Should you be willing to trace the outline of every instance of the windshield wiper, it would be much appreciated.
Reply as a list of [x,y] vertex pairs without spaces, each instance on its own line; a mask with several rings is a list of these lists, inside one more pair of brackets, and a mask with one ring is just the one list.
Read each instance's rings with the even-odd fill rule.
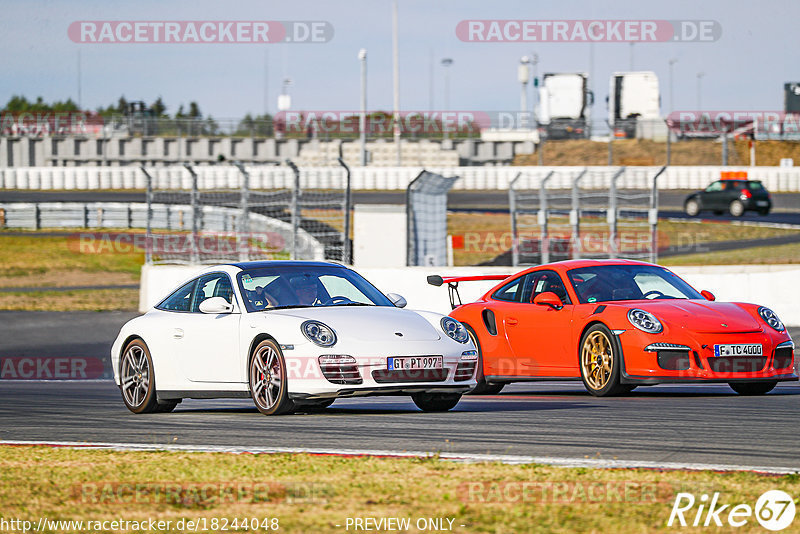
[[257,311],[268,311],[272,310],[289,309],[303,308],[307,308],[314,307],[311,305],[285,305],[283,306],[279,306],[267,308]]
[[332,304],[324,307],[350,306],[377,306],[374,304],[360,303],[356,302],[352,302],[350,303]]

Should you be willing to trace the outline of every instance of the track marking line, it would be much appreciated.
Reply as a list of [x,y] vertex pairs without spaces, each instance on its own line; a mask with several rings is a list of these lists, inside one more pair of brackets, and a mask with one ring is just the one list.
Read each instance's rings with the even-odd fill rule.
[[228,446],[178,445],[173,444],[155,445],[128,443],[57,441],[26,441],[0,440],[0,445],[9,446],[41,446],[75,448],[86,448],[119,451],[153,452],[158,451],[204,453],[253,454],[305,454],[326,456],[401,458],[437,458],[442,460],[466,463],[497,462],[511,465],[526,464],[541,464],[556,467],[576,468],[677,470],[729,472],[742,471],[780,475],[800,473],[800,468],[751,466],[724,464],[657,462],[641,460],[620,460],[593,458],[566,458],[539,456],[478,454],[461,453],[379,450],[271,447],[263,448]]

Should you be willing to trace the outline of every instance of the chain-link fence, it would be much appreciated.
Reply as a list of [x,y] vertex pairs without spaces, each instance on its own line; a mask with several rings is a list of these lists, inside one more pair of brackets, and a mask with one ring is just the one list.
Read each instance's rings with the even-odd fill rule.
[[291,187],[255,190],[250,188],[250,172],[242,165],[237,163],[238,175],[234,178],[229,177],[223,187],[216,182],[210,187],[203,187],[193,167],[186,165],[182,175],[172,174],[157,180],[144,168],[140,169],[146,176],[147,215],[147,263],[208,263],[262,259],[328,259],[351,263],[349,170],[345,167],[324,189],[302,188],[301,171],[289,161],[296,177]]
[[567,168],[536,175],[520,172],[511,183],[509,193],[512,239],[512,265],[545,263],[573,258],[621,258],[657,260],[658,244],[658,197],[657,180],[666,169],[620,167],[603,169]]
[[409,266],[443,266],[448,264],[447,237],[447,194],[459,177],[446,177],[423,170],[408,186],[406,195],[408,252],[407,261]]

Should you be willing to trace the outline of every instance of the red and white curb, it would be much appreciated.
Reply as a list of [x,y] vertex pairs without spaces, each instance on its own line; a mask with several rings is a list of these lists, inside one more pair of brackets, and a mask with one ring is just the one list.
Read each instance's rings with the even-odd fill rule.
[[516,455],[504,455],[409,451],[346,449],[262,447],[261,448],[230,446],[181,445],[173,444],[145,444],[102,442],[48,441],[24,441],[0,440],[0,446],[41,446],[103,450],[148,452],[161,451],[195,453],[264,454],[304,454],[326,456],[397,458],[434,458],[447,461],[470,463],[497,462],[507,464],[538,464],[569,468],[622,469],[680,470],[726,472],[745,471],[780,475],[800,473],[800,468],[749,466],[739,465],[667,462],[657,462],[641,460],[625,460],[594,458],[568,458]]

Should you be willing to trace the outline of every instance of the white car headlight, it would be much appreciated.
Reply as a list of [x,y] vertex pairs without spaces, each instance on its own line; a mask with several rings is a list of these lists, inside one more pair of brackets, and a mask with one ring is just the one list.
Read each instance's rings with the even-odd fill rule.
[[778,317],[775,312],[768,308],[764,307],[759,307],[758,312],[762,319],[771,327],[777,331],[782,332],[785,330],[785,327]]
[[458,321],[449,317],[443,317],[441,320],[441,325],[442,329],[447,336],[460,343],[467,343],[469,340],[469,335],[465,327]]
[[663,327],[659,320],[652,314],[646,311],[639,309],[631,309],[627,315],[630,322],[633,326],[645,332],[654,334],[659,333],[663,330]]
[[305,322],[300,326],[303,333],[309,340],[318,345],[324,347],[330,347],[336,344],[337,338],[335,333],[330,327],[319,321],[310,320]]

